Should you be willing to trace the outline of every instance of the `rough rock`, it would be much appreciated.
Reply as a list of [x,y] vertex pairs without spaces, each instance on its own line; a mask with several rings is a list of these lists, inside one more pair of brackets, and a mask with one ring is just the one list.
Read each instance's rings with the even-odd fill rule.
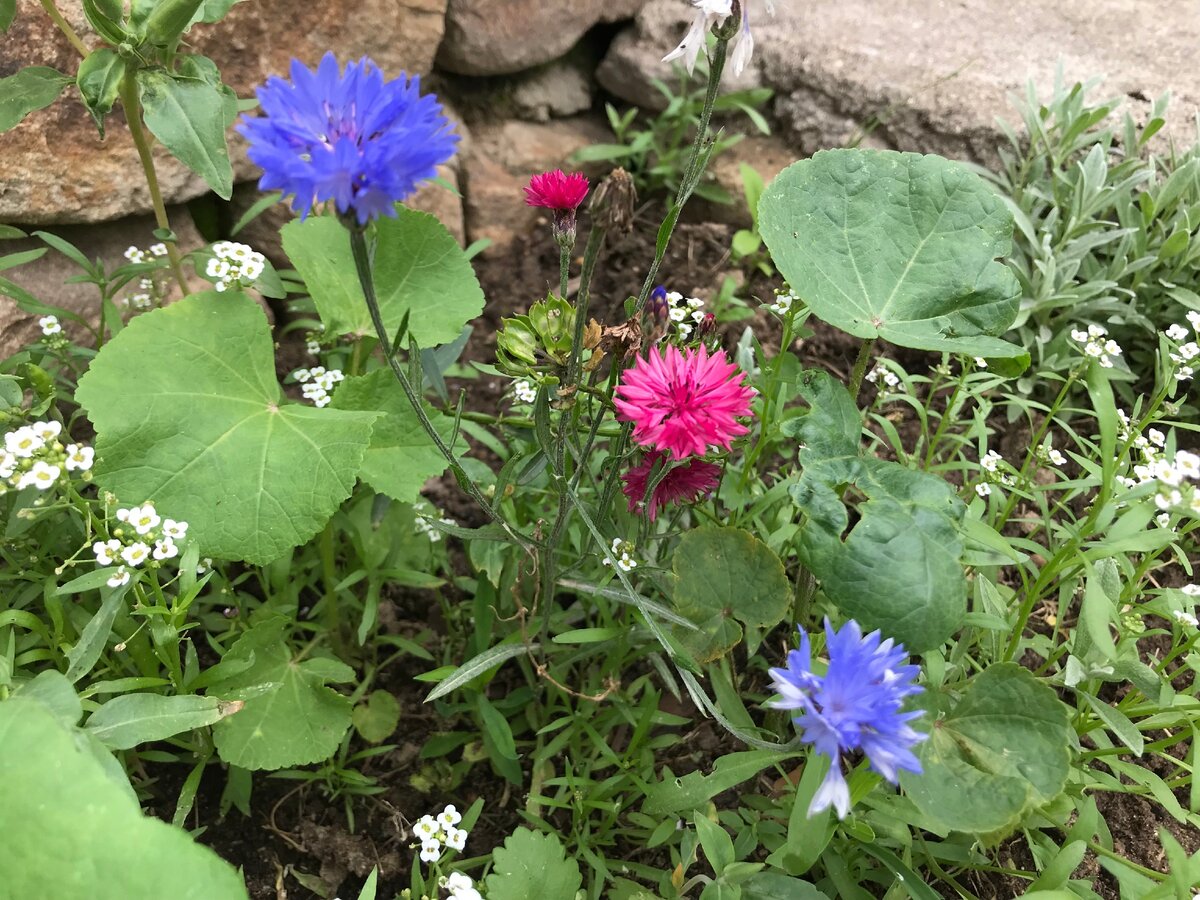
[[646,0],[450,0],[447,12],[445,34],[437,58],[439,68],[463,75],[492,75],[512,73],[554,60],[565,53],[593,26],[633,18]]
[[[1192,63],[1200,35],[1200,19],[1193,3],[1168,15],[1150,15],[1138,0],[1098,0],[1087,4],[1040,0],[1016,4],[993,0],[810,0],[804,3],[775,3],[776,17],[767,19],[758,0],[750,0],[755,26],[754,79],[776,91],[775,112],[797,150],[805,153],[850,142],[941,154],[993,165],[996,145],[1004,140],[996,119],[1018,120],[1008,97],[1023,94],[1030,80],[1045,98],[1055,85],[1056,68],[1061,65],[1066,83],[1105,77],[1096,97],[1125,96],[1135,117],[1145,114],[1152,99],[1171,90],[1168,129],[1181,147],[1195,143],[1194,118],[1200,107],[1200,77]],[[653,108],[654,93],[648,79],[663,76],[658,59],[677,43],[688,10],[675,0],[652,0],[639,15],[636,25],[617,36],[597,76],[603,87],[630,102]]]
[[465,157],[466,232],[468,240],[490,239],[494,244],[484,253],[494,253],[509,245],[517,236],[529,231],[545,211],[525,206],[523,190],[532,174],[555,168],[568,166],[568,157],[583,146],[612,139],[609,130],[597,119],[585,116],[559,120],[544,124],[511,122],[490,126],[477,126],[473,131],[471,151]]
[[[93,326],[98,322],[99,292],[94,284],[70,284],[67,280],[81,274],[78,266],[56,251],[50,250],[33,263],[4,271],[5,276],[45,304],[69,310],[87,319]],[[100,259],[110,269],[124,264],[123,254],[128,247],[135,246],[145,249],[155,242],[153,235],[156,224],[152,216],[142,215],[107,223],[103,227],[70,225],[44,228],[72,243],[89,259]],[[26,313],[7,297],[0,297],[0,359],[6,358],[41,336],[37,314]],[[168,208],[169,219],[184,253],[202,246],[205,242],[197,230],[186,207]],[[46,247],[40,239],[31,238],[0,242],[0,255]],[[75,338],[84,340],[87,333],[65,321],[64,328]],[[185,263],[185,274],[192,277],[193,289],[201,285]],[[122,297],[134,291],[127,286],[117,296]]]
[[[285,72],[292,56],[312,65],[329,49],[345,60],[370,55],[386,73],[429,71],[442,33],[447,0],[334,0],[321,4],[296,4],[281,0],[237,4],[221,24],[195,26],[187,40],[217,63],[226,82],[241,96],[249,96],[269,74]],[[0,136],[4,164],[0,169],[0,221],[30,224],[107,221],[151,209],[140,165],[120,112],[111,117],[103,143],[73,88],[49,108],[34,113],[12,131]],[[9,75],[25,65],[48,65],[73,75],[79,59],[43,12],[37,0],[18,0],[17,18],[0,46],[0,76]],[[157,147],[154,155],[161,187],[167,203],[180,203],[207,192],[204,182]],[[61,0],[59,7],[87,44],[97,43],[82,15],[79,0]],[[231,153],[238,180],[252,176],[240,139],[231,134]]]
[[[633,25],[621,31],[614,39],[596,74],[599,84],[611,94],[644,110],[657,112],[667,108],[667,97],[652,83],[656,80],[662,81],[676,91],[680,91],[682,66],[679,62],[665,63],[661,59],[678,45],[692,19],[692,8],[678,0],[650,0],[638,15]],[[744,71],[736,78],[727,72],[722,81],[722,92],[729,92],[760,87],[762,83],[758,56],[752,58]],[[698,70],[690,83],[693,87],[703,86]]]
[[541,122],[574,115],[590,109],[593,101],[594,81],[590,67],[565,60],[557,60],[517,77],[512,87],[511,96],[515,114],[521,118]]

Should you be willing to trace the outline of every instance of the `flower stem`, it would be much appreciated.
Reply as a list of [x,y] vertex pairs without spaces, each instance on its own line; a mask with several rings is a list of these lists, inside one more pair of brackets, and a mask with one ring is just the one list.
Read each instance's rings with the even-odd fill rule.
[[[171,231],[170,224],[161,192],[147,136],[142,124],[142,113],[135,78],[128,73],[122,78],[120,90],[121,103],[125,111],[127,123],[143,169],[157,224],[160,229]],[[175,241],[167,241],[166,246],[173,275],[184,295],[190,293],[182,265],[182,259]]]
[[853,368],[848,388],[851,395],[856,403],[867,368],[871,360],[876,338],[865,338],[862,343]]
[[420,422],[421,426],[447,461],[461,488],[476,502],[489,518],[498,524],[513,541],[526,548],[536,546],[529,538],[516,532],[506,523],[484,495],[475,481],[471,479],[454,453],[437,431],[424,408],[421,398],[409,380],[394,352],[376,297],[365,233],[361,229],[350,227],[349,231],[352,252],[358,277],[382,352]]
[[58,28],[72,45],[83,57],[87,57],[91,52],[72,27],[65,19],[57,8],[53,0],[40,0],[42,7]]
[[559,239],[559,246],[560,252],[559,256],[560,272],[559,284],[560,288],[559,295],[562,299],[566,300],[568,289],[571,248],[564,239]]

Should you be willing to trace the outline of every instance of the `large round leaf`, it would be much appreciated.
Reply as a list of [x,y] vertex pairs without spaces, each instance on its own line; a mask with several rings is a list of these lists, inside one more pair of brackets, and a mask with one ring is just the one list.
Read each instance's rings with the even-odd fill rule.
[[185,831],[142,815],[133,794],[114,785],[102,766],[50,712],[33,699],[15,698],[0,704],[0,784],[4,784],[4,799],[0,806],[0,830],[6,836],[0,893],[3,897],[50,898],[57,900],[127,900],[131,898],[168,897],[174,900],[246,900],[246,890],[236,871],[212,851],[193,842]]
[[[396,218],[384,217],[375,224],[374,283],[383,319],[392,337],[407,317],[408,333],[423,348],[455,341],[464,325],[483,310],[484,297],[469,260],[449,231],[432,215],[398,206]],[[347,231],[336,219],[318,216],[288,223],[282,230],[284,248],[306,284],[329,334],[375,335],[354,264]]]
[[206,292],[136,318],[98,356],[78,386],[77,396],[97,429],[97,480],[126,504],[154,500],[162,514],[188,521],[204,555],[264,564],[316,534],[352,490],[377,413],[343,411],[285,402],[275,376],[272,337],[263,311],[245,295]]
[[759,207],[759,226],[777,267],[793,289],[819,318],[863,339],[880,337],[903,346],[989,357],[1015,357],[1025,351],[995,337],[1009,329],[1017,314],[1020,291],[1016,276],[999,260],[1011,249],[1012,215],[981,179],[961,165],[939,157],[889,151],[829,150],[787,167],[764,192]]
[[748,532],[740,529],[704,526],[685,533],[672,559],[675,578],[674,602],[677,610],[699,627],[699,631],[676,627],[676,636],[699,662],[709,662],[723,656],[741,640],[743,632],[739,621],[752,628],[768,628],[780,622],[790,608],[791,590],[783,565],[771,549]]
[[923,700],[936,711],[924,728],[931,736],[916,748],[924,773],[901,772],[901,785],[922,811],[949,829],[981,834],[1002,832],[1017,826],[1025,813],[1051,801],[1063,790],[1069,771],[1070,749],[1073,739],[1067,708],[1051,689],[1014,662],[992,665],[973,679],[951,710],[937,716],[940,698],[935,694]]

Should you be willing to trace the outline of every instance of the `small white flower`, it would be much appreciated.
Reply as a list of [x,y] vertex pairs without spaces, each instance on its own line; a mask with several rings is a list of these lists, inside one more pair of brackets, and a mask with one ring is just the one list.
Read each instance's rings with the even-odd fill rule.
[[1155,515],[1155,520],[1158,526],[1165,529],[1170,527],[1171,517],[1169,513],[1163,512]]
[[151,278],[141,278],[139,281],[139,288],[144,291],[152,291],[155,287],[155,281]]
[[1155,495],[1155,503],[1158,508],[1165,511],[1182,504],[1182,496],[1180,491],[1176,490],[1172,490],[1168,492],[1160,492]]
[[54,485],[61,473],[60,467],[49,464],[42,460],[38,460],[34,463],[33,467],[22,476],[17,485],[18,489],[24,489],[32,486],[43,491],[47,490]]
[[62,426],[59,422],[52,420],[34,423],[31,427],[36,435],[41,438],[44,442],[49,443],[54,440],[61,434]]
[[687,312],[686,308],[680,307],[672,307],[669,312],[669,317],[671,321],[678,323],[684,322],[687,317]]
[[437,815],[436,819],[438,823],[444,827],[449,828],[455,826],[462,820],[462,816],[456,809],[455,805],[447,805],[443,811]]
[[175,540],[182,540],[186,535],[189,526],[186,521],[176,521],[169,518],[162,519],[162,532],[165,537]]
[[992,493],[991,486],[985,482],[975,485],[975,490],[979,497],[984,498],[988,497]]
[[1090,338],[1097,338],[1108,334],[1107,330],[1104,327],[1093,324],[1088,326],[1087,332]]
[[0,478],[10,478],[14,473],[18,464],[18,457],[7,450],[0,450]]
[[1058,449],[1050,448],[1047,454],[1049,460],[1053,465],[1060,466],[1065,465],[1067,461],[1066,457]]
[[440,831],[440,827],[436,819],[431,815],[423,815],[414,825],[414,832],[419,840],[425,841],[432,839],[436,839]]
[[537,395],[537,390],[526,380],[517,380],[513,386],[513,390],[515,398],[518,402],[525,403],[531,403],[535,402]]
[[146,535],[160,524],[161,520],[157,514],[152,503],[147,502],[140,507],[135,507],[129,510],[127,520],[139,535]]
[[111,588],[117,588],[129,583],[130,579],[130,571],[124,566],[120,566],[106,582],[107,586]]
[[980,464],[983,469],[989,472],[995,472],[1003,459],[1000,454],[993,450],[988,450],[984,457],[981,459]]
[[317,356],[321,351],[321,346],[319,342],[315,340],[311,340],[306,343],[306,350],[310,355]]
[[1183,361],[1190,360],[1200,355],[1200,344],[1194,341],[1182,345],[1179,349],[1179,354]]
[[87,471],[92,468],[94,456],[94,448],[76,444],[69,444],[65,449],[66,455],[65,466],[68,471]]
[[205,557],[198,562],[196,569],[197,576],[206,574],[213,566],[213,559]]
[[156,541],[152,553],[154,559],[159,560],[163,560],[173,558],[179,554],[178,548],[170,537],[165,537]]
[[1190,310],[1185,315],[1188,321],[1194,330],[1200,332],[1200,311]]
[[1188,584],[1179,589],[1187,596],[1200,596],[1200,585],[1196,584]]
[[1194,374],[1192,367],[1186,366],[1181,366],[1176,372],[1174,376],[1177,381],[1181,382],[1192,378]]
[[979,357],[974,357],[973,360],[976,366],[981,369],[988,369],[988,364],[985,358]]
[[1169,461],[1165,459],[1158,459],[1152,467],[1154,478],[1160,482],[1171,487],[1176,487],[1180,485],[1183,479],[1182,473]]
[[230,266],[228,262],[224,260],[216,258],[211,258],[207,261],[205,272],[206,276],[215,280],[225,279],[228,275],[230,271]]
[[465,847],[465,843],[469,832],[450,826],[445,829],[445,835],[446,845],[452,849],[462,851]]
[[1167,337],[1172,340],[1177,342],[1185,340],[1188,335],[1188,329],[1180,324],[1176,323],[1171,325],[1165,332]]
[[152,299],[149,293],[137,293],[130,297],[130,304],[137,309],[145,309],[151,307]]
[[1179,610],[1174,610],[1172,613],[1176,620],[1182,624],[1192,628],[1196,628],[1200,626],[1200,622],[1194,614]]
[[45,446],[45,440],[37,434],[31,426],[24,426],[5,434],[5,445],[6,451],[19,458],[30,458]]
[[470,877],[464,873],[456,872],[449,875],[446,879],[444,887],[453,893],[464,890],[473,888],[473,883]]
[[1086,331],[1076,330],[1072,330],[1070,334],[1072,339],[1080,343],[1087,343],[1089,340],[1089,336]]
[[420,853],[420,859],[425,862],[436,862],[440,859],[441,853],[441,843],[435,838],[422,841]]
[[1185,478],[1191,480],[1200,480],[1200,455],[1185,450],[1181,450],[1176,452],[1174,463],[1176,471]]
[[683,322],[677,325],[677,331],[680,337],[685,339],[689,337],[693,330],[693,325]]
[[146,253],[135,246],[130,246],[123,254],[126,259],[132,263],[141,263],[145,261]]
[[700,50],[704,47],[707,33],[711,26],[719,21],[723,21],[732,14],[732,0],[691,0],[692,5],[697,10],[692,23],[680,44],[664,58],[662,62],[670,62],[681,57],[689,74],[693,73]]
[[159,257],[168,256],[168,250],[166,244],[161,242],[153,244],[149,247],[149,252],[154,256]]
[[127,546],[121,550],[120,555],[121,559],[128,565],[132,567],[137,567],[147,559],[151,552],[151,547],[143,542],[139,541]]
[[92,544],[92,549],[98,564],[102,566],[108,566],[115,563],[120,553],[122,546],[121,542],[116,539],[111,539],[107,541],[97,542]]
[[1147,436],[1150,442],[1160,448],[1166,445],[1166,436],[1161,430],[1154,428],[1150,428],[1147,433]]
[[57,317],[53,315],[48,315],[39,319],[39,325],[44,336],[51,336],[62,332],[62,327]]
[[685,302],[688,307],[694,310],[700,309],[705,305],[703,300],[698,298],[687,298]]

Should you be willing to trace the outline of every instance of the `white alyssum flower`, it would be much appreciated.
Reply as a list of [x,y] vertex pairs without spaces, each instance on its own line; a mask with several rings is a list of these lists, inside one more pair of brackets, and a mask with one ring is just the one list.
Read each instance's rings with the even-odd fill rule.
[[899,376],[889,368],[881,364],[877,364],[865,377],[868,382],[876,383],[881,379],[887,388],[894,390],[901,386],[902,382]]
[[47,490],[55,484],[62,471],[59,466],[51,465],[41,459],[33,464],[32,468],[23,475],[18,482],[17,489],[23,489],[33,487],[43,491]]
[[443,887],[449,892],[449,900],[482,900],[482,896],[475,887],[470,877],[460,872],[454,872],[444,879]]
[[1051,447],[1047,452],[1047,459],[1054,465],[1061,466],[1066,464],[1067,460],[1063,453],[1057,449]]
[[137,541],[123,548],[120,553],[120,557],[125,563],[131,567],[136,567],[141,565],[151,555],[151,547],[142,541]]
[[988,364],[986,359],[981,357],[973,357],[974,364],[981,369],[988,369]]
[[94,449],[87,446],[72,443],[67,445],[65,449],[66,457],[64,463],[67,471],[87,471],[92,468],[94,457]]
[[12,476],[15,472],[19,461],[17,456],[7,450],[0,450],[0,479],[6,479]]
[[688,315],[686,308],[678,307],[672,307],[669,311],[669,317],[672,322],[679,323],[684,322]]
[[1184,450],[1180,450],[1176,452],[1174,463],[1174,468],[1182,477],[1191,480],[1200,480],[1200,455]]
[[1195,628],[1200,627],[1200,622],[1194,614],[1180,610],[1173,610],[1172,614],[1176,620],[1182,624],[1191,628]]
[[436,816],[436,820],[441,827],[446,828],[457,826],[462,819],[461,815],[456,809],[455,805],[447,805],[442,812]]
[[146,262],[146,252],[134,246],[130,246],[123,254],[128,261],[136,264]]
[[975,485],[975,491],[980,498],[985,498],[991,495],[992,491],[991,487],[987,482],[982,482]]
[[120,566],[106,582],[107,586],[111,588],[117,588],[129,583],[131,577],[129,569],[124,566]]
[[1200,596],[1200,585],[1196,584],[1189,584],[1179,588],[1186,596]]
[[186,521],[178,521],[168,518],[163,518],[161,530],[164,537],[170,538],[174,540],[181,540],[186,537],[187,531],[189,526]]
[[604,558],[601,563],[607,566],[613,566],[616,559],[615,565],[625,572],[631,571],[638,565],[633,555],[634,547],[632,543],[614,537],[611,547],[611,555]]
[[1170,528],[1171,518],[1170,513],[1162,512],[1155,516],[1155,523],[1161,528],[1165,529]]
[[171,537],[165,537],[155,541],[152,553],[153,558],[160,561],[172,558],[179,554],[179,549]]
[[513,387],[514,396],[517,402],[529,404],[535,402],[537,395],[537,390],[531,385],[529,381],[523,379],[514,382]]
[[139,535],[146,535],[161,523],[161,519],[157,514],[153,504],[148,502],[141,506],[117,511],[117,518],[130,524]]
[[465,847],[465,843],[468,836],[467,831],[450,826],[445,829],[445,838],[446,846],[452,849],[462,851]]
[[1200,332],[1200,311],[1190,310],[1184,315],[1195,331]]
[[797,299],[792,293],[776,293],[774,302],[768,306],[769,309],[781,316],[788,314],[791,310],[793,305]]
[[1182,482],[1183,476],[1171,462],[1165,459],[1158,459],[1151,468],[1154,479],[1170,487],[1178,487]]
[[440,831],[440,826],[435,818],[431,815],[423,815],[414,825],[414,832],[418,838],[423,841],[430,839],[436,839]]
[[1187,328],[1180,324],[1176,323],[1168,327],[1165,333],[1168,338],[1177,342],[1184,341],[1187,337],[1189,333]]
[[980,462],[981,467],[988,472],[995,472],[1003,459],[1000,454],[993,450],[988,450]]
[[1083,345],[1082,349],[1085,355],[1096,359],[1101,367],[1112,368],[1114,364],[1113,359],[1122,355],[1122,348],[1113,340],[1107,338],[1108,331],[1100,325],[1089,325],[1086,331],[1080,330],[1072,330],[1071,335],[1072,339]]
[[442,843],[436,838],[422,841],[419,857],[422,861],[431,863],[440,860]]
[[1167,511],[1182,504],[1182,493],[1178,490],[1172,490],[1168,491],[1161,491],[1156,494],[1154,500],[1156,505],[1160,510]]
[[1180,366],[1176,371],[1174,375],[1175,380],[1180,382],[1191,379],[1194,375],[1194,371],[1192,367],[1188,366]]
[[31,427],[36,435],[48,444],[56,439],[61,434],[62,426],[59,422],[52,420],[34,423]]
[[31,426],[24,426],[5,434],[5,448],[7,452],[18,458],[27,459],[32,457],[45,446],[46,442]]
[[249,287],[264,273],[266,262],[265,257],[245,244],[231,241],[220,241],[213,244],[211,248],[214,256],[206,266],[206,275],[214,281],[214,287],[219,293],[233,287]]
[[149,247],[149,253],[154,256],[159,257],[163,257],[168,255],[168,249],[165,243],[158,242]]
[[62,332],[62,326],[57,317],[53,315],[47,315],[39,319],[39,326],[44,336],[52,336]]
[[114,564],[119,557],[122,546],[121,542],[115,538],[110,540],[97,542],[93,543],[92,548],[94,554],[97,562],[100,566],[108,566]]

